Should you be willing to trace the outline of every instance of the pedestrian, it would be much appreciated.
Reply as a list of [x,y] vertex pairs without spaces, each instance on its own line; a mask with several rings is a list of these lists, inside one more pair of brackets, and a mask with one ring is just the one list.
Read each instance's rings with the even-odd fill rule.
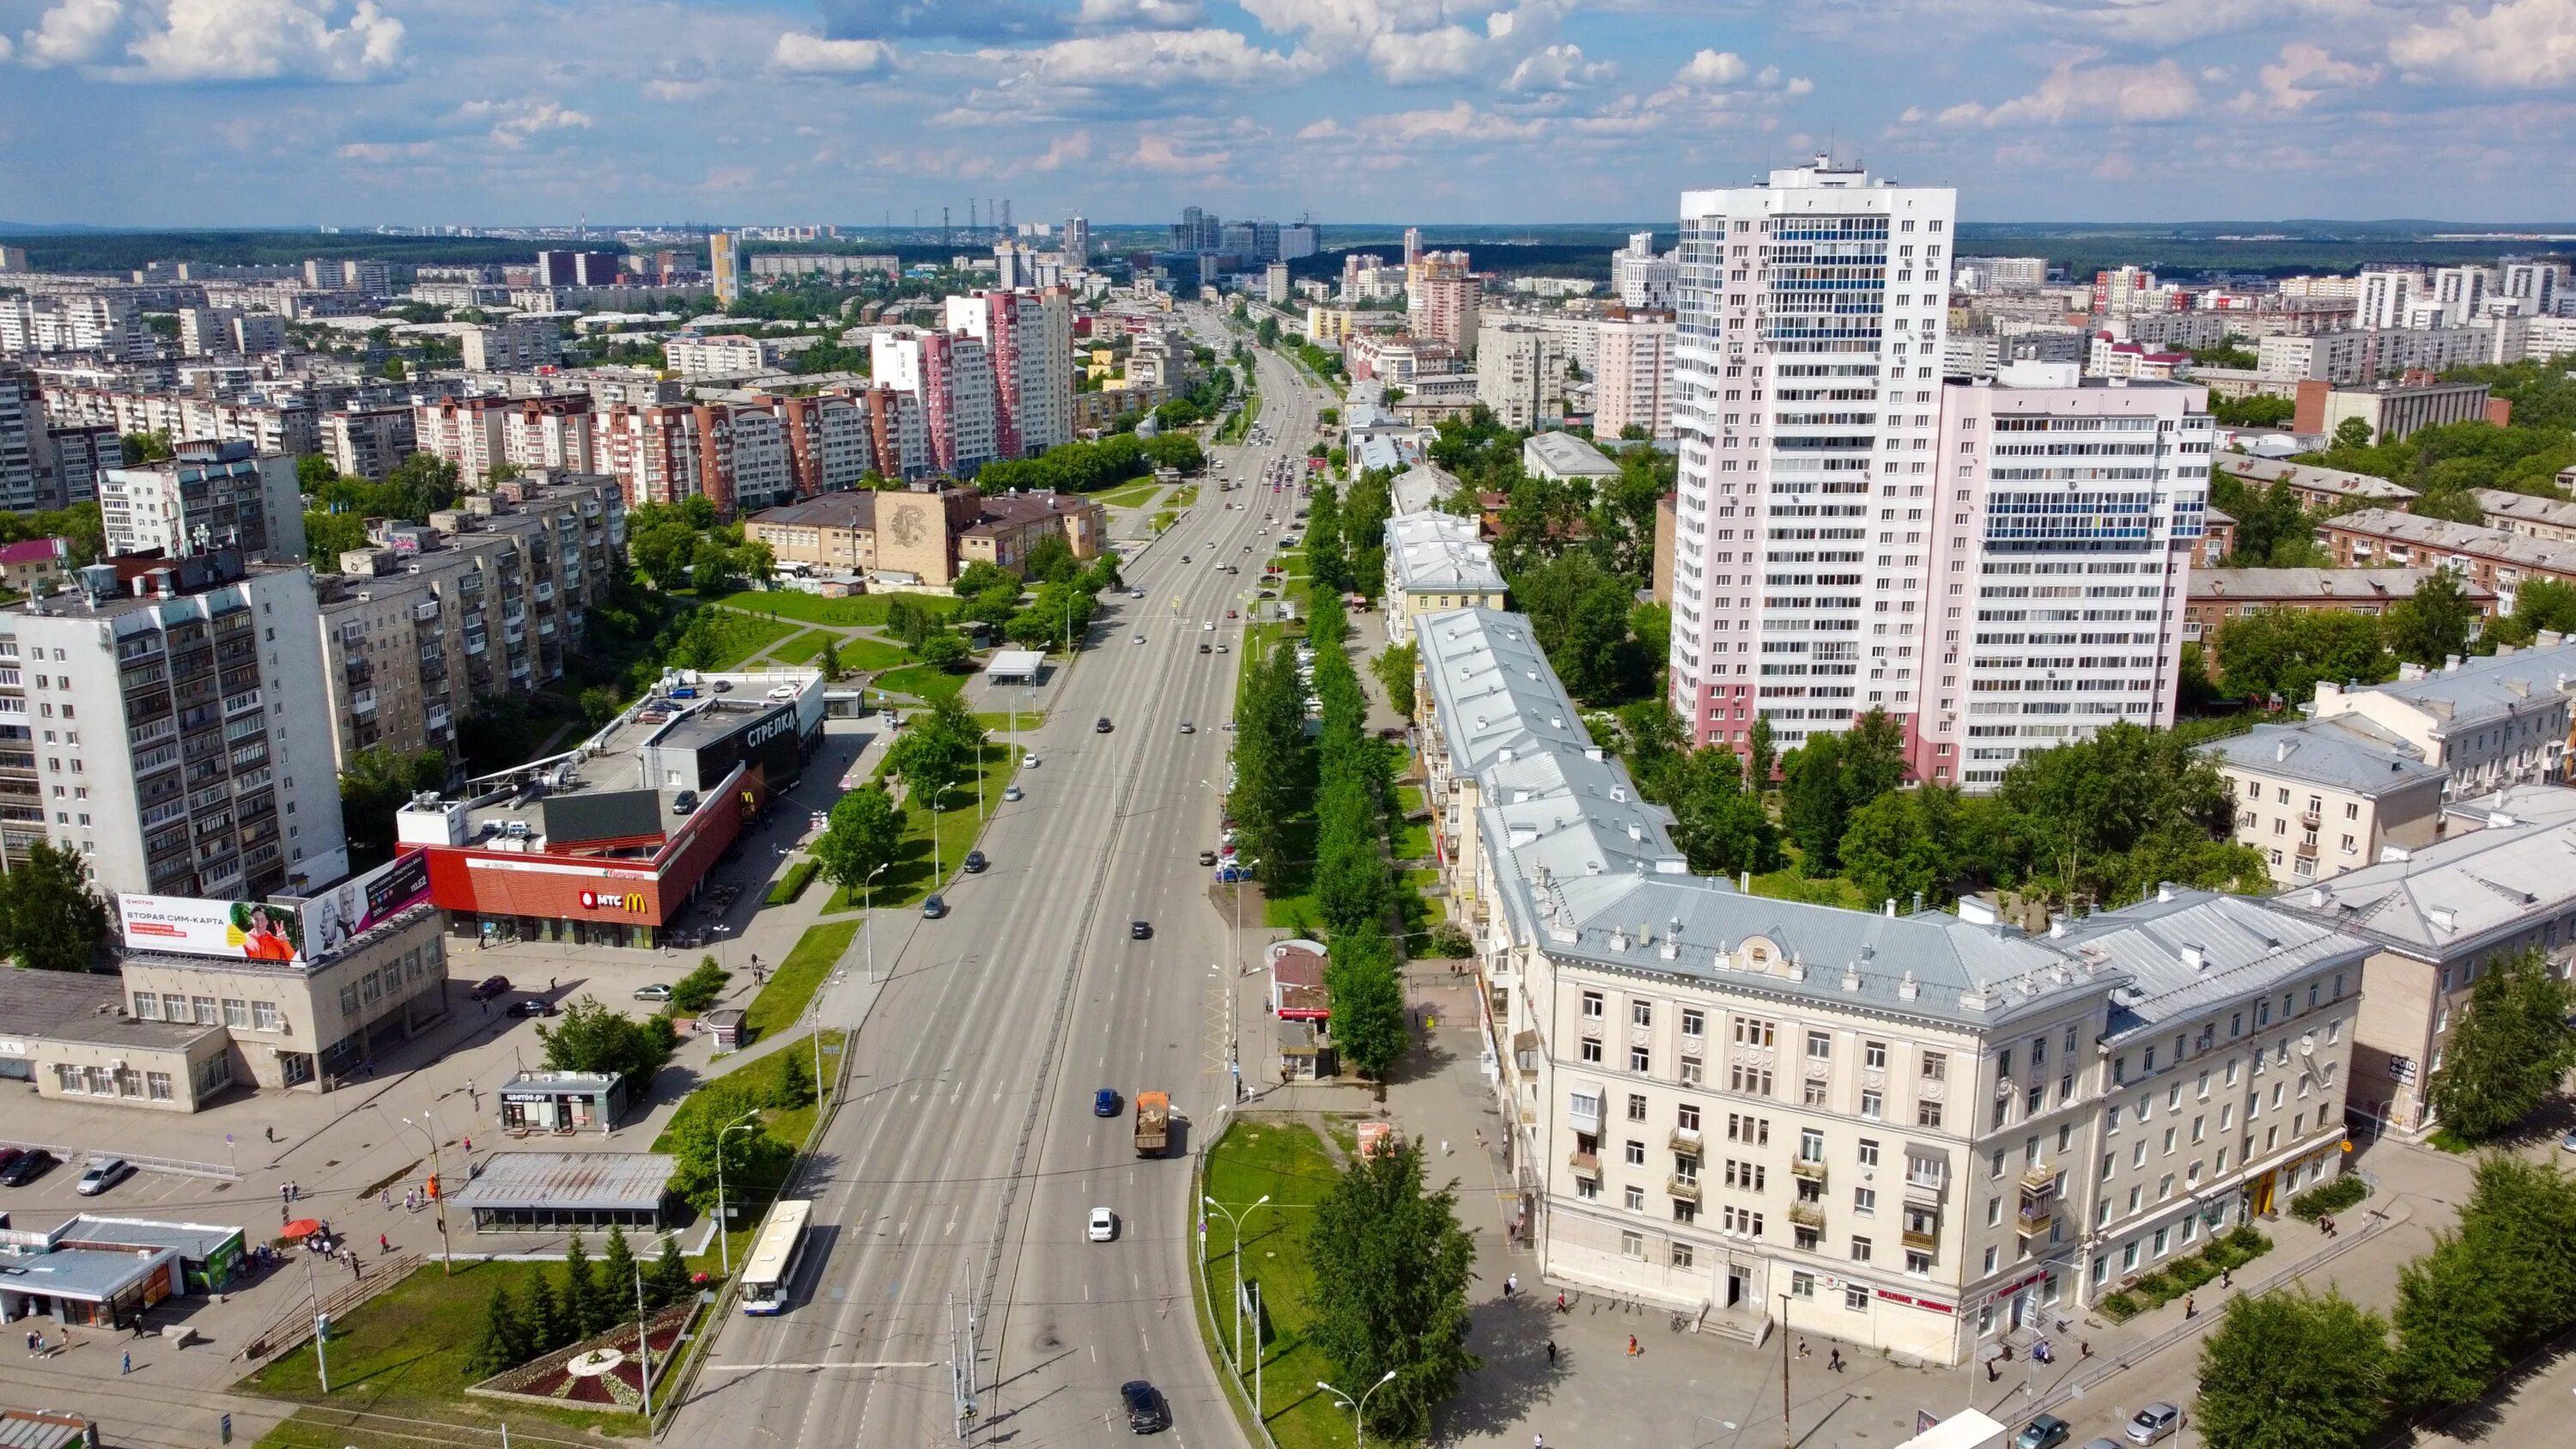
[[1556,1310],[1561,1314],[1570,1311],[1565,1290],[1560,1290],[1556,1298]]
[[43,1346],[42,1334],[35,1330],[30,1330],[27,1335],[27,1342],[30,1358],[39,1356]]
[[1989,1383],[1997,1382],[1999,1374],[1996,1364],[1996,1360],[1990,1358],[1986,1362],[1985,1367]]
[[1640,1355],[1641,1351],[1636,1337],[1632,1333],[1627,1339],[1627,1355],[1632,1357]]
[[279,1190],[281,1206],[292,1201],[292,1189],[290,1184],[281,1181]]
[[2092,1356],[2088,1339],[2079,1342],[2079,1361],[2088,1359]]
[[556,990],[556,978],[550,976],[549,981],[549,991]]
[[379,1236],[380,1254],[385,1255],[390,1255],[390,1246],[386,1235],[380,1232]]
[[2196,1317],[2196,1296],[2186,1294],[2186,1321]]
[[131,1351],[125,1351],[121,1358],[120,1376],[129,1375],[132,1368]]
[[380,1188],[380,1208],[390,1211],[390,1187]]
[[464,1151],[470,1154],[472,1147],[470,1135],[462,1138],[462,1146]]
[[1808,1343],[1802,1339],[1798,1343],[1796,1349],[1797,1357],[1802,1360],[1812,1356]]
[[264,1128],[264,1134],[267,1141],[273,1144],[276,1140],[273,1125]]
[[1517,1292],[1517,1276],[1515,1272],[1507,1275],[1503,1290],[1507,1299]]
[[1551,1367],[1556,1365],[1558,1357],[1558,1350],[1551,1338],[1546,1345],[1546,1352],[1548,1361]]
[[300,1201],[300,1185],[290,1180],[288,1187],[289,1201]]
[[2232,1287],[2232,1269],[2222,1269],[2221,1288],[2226,1289]]
[[1839,1373],[1844,1371],[1844,1366],[1838,1346],[1830,1351],[1828,1366],[1830,1370]]

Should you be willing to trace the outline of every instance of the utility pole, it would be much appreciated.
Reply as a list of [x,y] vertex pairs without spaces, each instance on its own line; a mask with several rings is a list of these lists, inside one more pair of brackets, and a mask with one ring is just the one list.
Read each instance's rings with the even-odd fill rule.
[[1780,1326],[1782,1347],[1781,1376],[1783,1449],[1796,1449],[1791,1427],[1790,1369],[1790,1331],[1788,1321],[1790,1294],[1780,1293],[1781,1308]]
[[642,1389],[647,1426],[651,1424],[653,1415],[651,1369],[649,1353],[649,1329],[640,1260],[634,1264],[638,1314],[638,1351],[642,1374]]

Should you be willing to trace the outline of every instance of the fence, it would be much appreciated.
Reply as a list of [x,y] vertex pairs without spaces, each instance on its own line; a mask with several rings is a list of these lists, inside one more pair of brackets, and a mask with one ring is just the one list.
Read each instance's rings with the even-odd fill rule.
[[4,1140],[11,1146],[45,1151],[65,1163],[79,1163],[92,1156],[120,1157],[138,1171],[237,1183],[242,1178],[238,1167],[232,1163],[220,1164],[183,1159],[135,1155],[113,1149],[37,1142],[12,1138]]
[[248,1363],[253,1372],[295,1348],[313,1335],[317,1314],[337,1318],[405,1279],[427,1262],[424,1255],[407,1253],[379,1261],[368,1273],[336,1291],[280,1313],[246,1341],[235,1357]]

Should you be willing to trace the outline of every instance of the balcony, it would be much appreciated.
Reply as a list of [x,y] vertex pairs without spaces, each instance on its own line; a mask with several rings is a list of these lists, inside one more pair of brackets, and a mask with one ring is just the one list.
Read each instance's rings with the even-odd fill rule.
[[359,690],[351,696],[350,705],[353,714],[364,715],[373,713],[378,705],[373,689]]
[[1670,1134],[1669,1144],[1672,1151],[1697,1157],[1703,1153],[1703,1137],[1699,1129],[1675,1127]]
[[426,622],[439,618],[439,604],[434,599],[421,601],[414,606],[413,615],[416,622]]
[[1600,1159],[1597,1153],[1591,1153],[1575,1150],[1568,1154],[1568,1165],[1577,1174],[1591,1177],[1597,1180],[1601,1177]]
[[1940,1206],[1946,1197],[1946,1178],[1921,1178],[1909,1177],[1904,1186],[1904,1198],[1908,1204],[1922,1206]]
[[1792,1202],[1788,1209],[1788,1217],[1793,1224],[1821,1230],[1826,1220],[1821,1202]]
[[1900,1231],[1900,1239],[1904,1247],[1927,1252],[1937,1251],[1939,1244],[1938,1230],[1921,1230],[1907,1228]]
[[1671,1197],[1695,1203],[1701,1200],[1701,1182],[1695,1175],[1670,1174],[1667,1180],[1667,1192]]
[[1826,1182],[1828,1178],[1827,1166],[1823,1161],[1797,1158],[1791,1161],[1790,1170],[1793,1176],[1805,1180],[1812,1181],[1820,1185]]

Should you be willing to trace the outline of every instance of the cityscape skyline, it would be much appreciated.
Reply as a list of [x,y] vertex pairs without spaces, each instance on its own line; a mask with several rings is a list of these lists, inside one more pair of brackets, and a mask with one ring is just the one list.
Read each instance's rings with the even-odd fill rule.
[[[2576,27],[2576,0],[2515,0],[2437,15],[2367,4],[2335,8],[2329,33],[2297,5],[2260,17],[2192,0],[2093,6],[2026,0],[1943,6],[1828,6],[1779,17],[1748,7],[1590,7],[1539,0],[1488,9],[1430,0],[1082,0],[1081,5],[658,5],[651,24],[629,24],[589,1],[505,13],[481,0],[215,0],[170,7],[132,0],[0,0],[0,191],[25,199],[9,221],[109,225],[277,225],[283,217],[424,224],[470,214],[498,226],[569,214],[828,214],[896,220],[958,183],[1016,197],[1022,214],[1165,215],[1192,199],[1228,214],[1294,215],[1304,198],[1442,225],[1664,214],[1685,187],[1734,184],[1823,148],[1915,185],[1973,184],[1975,218],[2130,220],[2181,215],[2513,216],[2568,183],[2562,95],[2576,62],[2541,41]],[[110,165],[130,184],[105,193],[78,182]],[[2427,171],[2445,178],[2438,205],[2423,200]],[[1527,185],[1531,157],[1545,157],[1547,185]]]

